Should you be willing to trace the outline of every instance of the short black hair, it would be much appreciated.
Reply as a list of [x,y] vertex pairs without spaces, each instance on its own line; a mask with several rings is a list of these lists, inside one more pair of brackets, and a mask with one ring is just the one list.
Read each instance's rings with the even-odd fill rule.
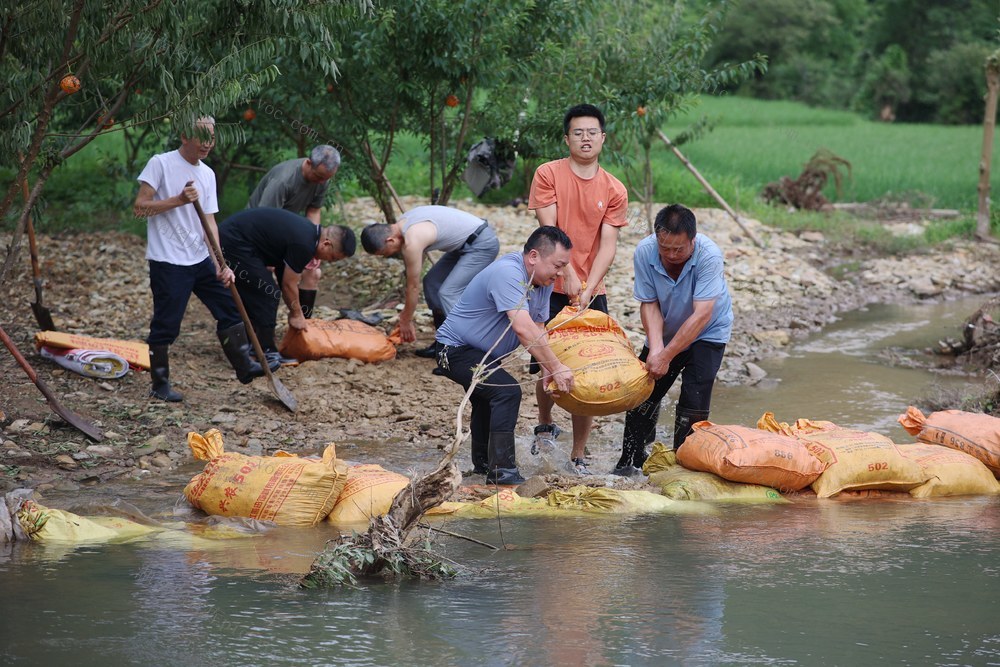
[[599,123],[601,131],[605,132],[605,118],[602,112],[596,106],[589,104],[580,104],[572,107],[567,111],[564,117],[564,135],[569,135],[569,126],[572,119],[580,117],[592,117],[597,119]]
[[334,236],[339,239],[340,247],[340,251],[345,257],[352,257],[356,251],[356,237],[354,231],[348,227],[343,225],[335,225],[336,230]]
[[368,225],[361,231],[361,242],[365,251],[370,254],[375,254],[381,251],[385,246],[387,240],[391,234],[390,224],[382,223]]
[[541,256],[546,256],[552,252],[556,244],[561,245],[568,250],[572,248],[572,242],[565,232],[557,227],[553,226],[539,226],[528,238],[524,246],[523,253],[526,254],[536,248]]
[[697,233],[696,219],[694,213],[686,207],[680,204],[672,204],[663,208],[657,213],[654,224],[654,233],[658,234],[663,233],[670,234],[683,233],[690,239],[694,238]]

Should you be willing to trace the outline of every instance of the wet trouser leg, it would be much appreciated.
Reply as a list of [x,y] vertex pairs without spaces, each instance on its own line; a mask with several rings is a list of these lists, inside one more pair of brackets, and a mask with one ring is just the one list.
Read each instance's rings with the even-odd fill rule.
[[[512,376],[500,367],[499,362],[495,357],[489,357],[483,362],[484,351],[470,346],[444,347],[438,356],[438,364],[441,374],[468,390],[473,381],[473,368],[485,363],[492,371],[487,378],[481,379],[473,390],[470,400],[473,410],[472,424],[473,456],[474,467],[481,461],[484,453],[489,457],[488,467],[490,471],[495,469],[499,460],[515,468],[512,438],[495,451],[492,442],[496,433],[508,433],[512,435],[516,426],[522,394],[519,384]],[[484,445],[488,451],[483,452]]]
[[[646,446],[654,441],[661,401],[678,376],[682,374],[681,394],[677,406],[678,415],[682,415],[683,434],[673,447],[678,446],[690,431],[690,424],[708,417],[712,390],[725,348],[725,344],[697,341],[673,359],[666,374],[657,381],[650,396],[644,403],[628,412],[626,416],[621,457],[617,467],[632,465],[639,468],[647,457]],[[644,348],[639,358],[645,362],[648,355],[648,348]]]

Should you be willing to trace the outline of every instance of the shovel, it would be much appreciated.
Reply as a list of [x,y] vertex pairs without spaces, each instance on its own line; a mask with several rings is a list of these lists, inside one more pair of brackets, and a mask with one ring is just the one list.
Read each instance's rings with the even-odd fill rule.
[[28,376],[46,398],[50,408],[66,422],[74,427],[96,442],[103,440],[104,436],[101,430],[76,413],[62,405],[51,390],[39,377],[17,348],[4,330],[0,326],[0,339],[11,353]]
[[[39,327],[43,331],[56,331],[50,310],[43,305],[41,271],[38,257],[37,244],[30,210],[27,215],[26,226],[28,237],[35,295],[35,301],[30,304]],[[22,191],[25,202],[29,200],[29,187],[26,178],[22,182]]]
[[[252,344],[258,361],[260,362],[273,392],[285,407],[294,413],[297,409],[297,401],[288,389],[274,376],[269,367],[267,360],[235,284],[233,283],[228,286],[243,320],[248,338]],[[220,268],[226,266],[224,256],[216,239],[211,233],[211,229],[199,201],[191,202],[194,206],[202,225],[206,238]]]

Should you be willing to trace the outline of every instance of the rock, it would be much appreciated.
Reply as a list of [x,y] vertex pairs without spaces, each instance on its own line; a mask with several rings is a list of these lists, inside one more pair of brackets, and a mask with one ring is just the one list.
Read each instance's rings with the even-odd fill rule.
[[159,450],[165,450],[170,448],[166,435],[162,434],[158,434],[149,440],[141,446],[133,448],[134,453],[142,455],[150,454]]
[[26,427],[31,423],[29,419],[17,419],[12,422],[7,426],[6,430],[11,433],[20,433],[25,432]]
[[54,460],[64,469],[75,469],[79,467],[79,465],[71,456],[64,454],[56,456]]
[[516,493],[522,497],[529,498],[541,497],[548,494],[550,488],[544,477],[545,476],[537,475],[530,478],[516,488]]
[[768,376],[767,372],[755,363],[746,361],[745,368],[751,384],[756,384]]
[[237,417],[233,414],[224,412],[220,412],[212,417],[210,421],[213,424],[228,424],[237,422]]
[[803,241],[810,243],[822,243],[825,241],[825,237],[822,233],[814,231],[806,231],[799,234],[799,238]]
[[250,438],[247,442],[245,448],[247,450],[247,454],[253,456],[262,456],[264,450],[262,441],[256,438]]
[[86,447],[86,451],[96,456],[109,457],[114,454],[114,448],[108,445],[91,445]]
[[765,344],[770,344],[779,347],[787,345],[790,341],[790,336],[787,331],[779,329],[780,330],[765,330],[757,331],[752,333],[753,338],[759,342]]
[[81,451],[71,453],[71,458],[76,461],[88,460],[92,457],[89,453]]
[[112,440],[118,440],[123,438],[123,435],[111,430],[109,430],[104,432],[105,437]]
[[158,452],[150,457],[150,464],[155,467],[163,469],[172,467],[173,463],[169,457],[164,452]]

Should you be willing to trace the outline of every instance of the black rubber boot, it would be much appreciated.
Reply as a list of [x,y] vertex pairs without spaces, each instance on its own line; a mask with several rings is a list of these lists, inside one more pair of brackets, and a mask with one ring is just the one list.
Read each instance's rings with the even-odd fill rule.
[[515,457],[515,440],[513,432],[491,432],[489,437],[488,450],[489,463],[486,481],[491,484],[504,485],[518,485],[525,481],[517,469]]
[[432,359],[436,359],[438,353],[440,349],[440,346],[435,339],[428,347],[415,350],[414,353],[417,357]]
[[152,383],[149,396],[168,402],[179,402],[183,400],[183,395],[172,389],[169,382],[169,345],[149,345],[150,363],[150,372]]
[[471,474],[482,475],[486,475],[488,472],[489,451],[487,443],[478,443],[473,441],[471,447],[471,455],[473,466]]
[[313,311],[317,295],[317,290],[300,289],[298,291],[299,297],[299,301],[303,314],[306,319],[311,319],[313,315]]
[[272,371],[281,366],[286,365],[294,366],[299,364],[298,360],[281,355],[276,346],[275,339],[275,327],[255,327],[261,346],[266,356],[267,362]]
[[445,312],[438,310],[432,310],[432,317],[435,329],[439,329],[443,324],[446,318]]
[[249,355],[250,347],[246,333],[245,326],[242,322],[227,329],[218,331],[217,335],[227,359],[234,370],[239,381],[243,384],[248,384],[255,378],[264,376],[265,372],[260,363],[251,359]]
[[686,438],[692,431],[692,425],[700,421],[707,420],[709,416],[709,411],[705,410],[691,410],[677,406],[676,411],[673,438],[673,449],[676,451],[683,443]]

